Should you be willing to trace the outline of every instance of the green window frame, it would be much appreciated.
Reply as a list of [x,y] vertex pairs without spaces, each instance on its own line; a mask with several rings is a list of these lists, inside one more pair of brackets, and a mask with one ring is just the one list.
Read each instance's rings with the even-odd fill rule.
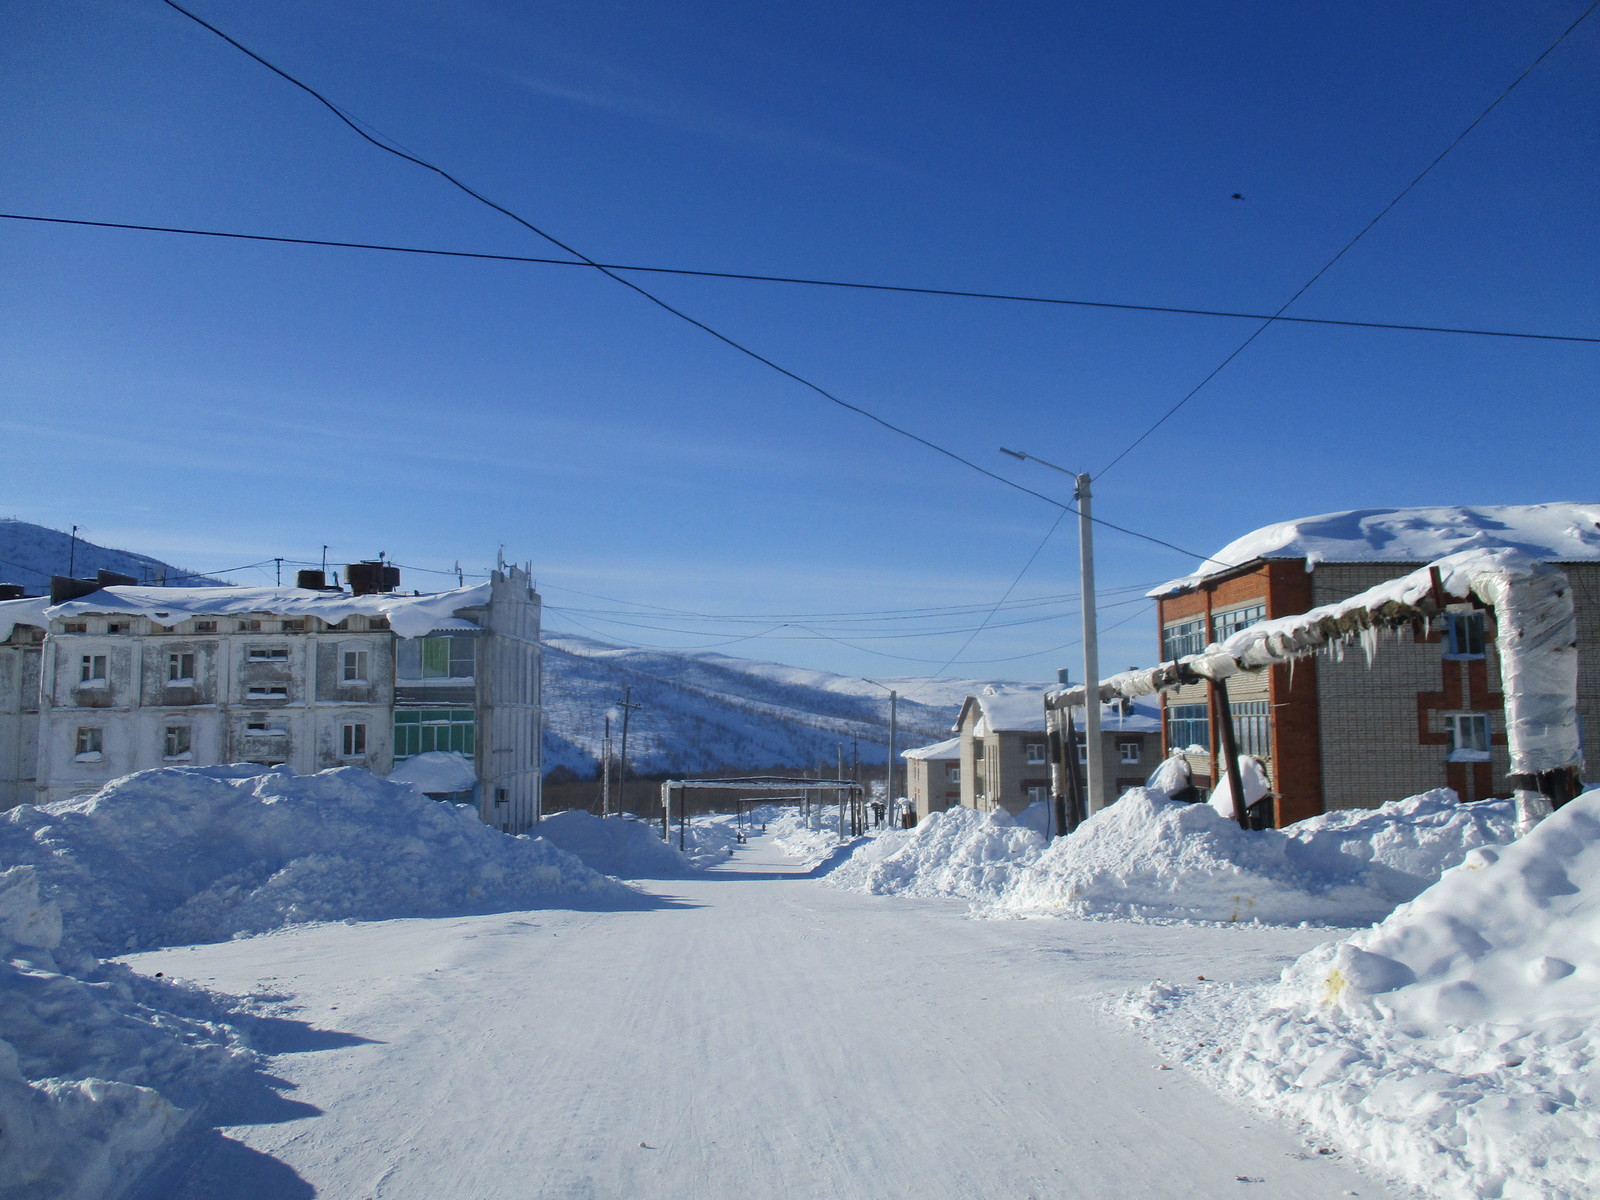
[[401,709],[394,713],[394,761],[398,763],[418,754],[436,751],[452,751],[470,758],[475,754],[476,727],[475,712],[471,709]]

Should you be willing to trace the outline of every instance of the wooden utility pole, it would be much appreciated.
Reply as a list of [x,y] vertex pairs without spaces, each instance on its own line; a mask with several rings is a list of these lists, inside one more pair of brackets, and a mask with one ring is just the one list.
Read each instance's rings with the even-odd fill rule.
[[642,705],[631,703],[631,685],[625,685],[623,696],[616,705],[622,710],[621,754],[618,770],[618,810],[626,810],[627,806],[625,788],[627,761],[627,743],[630,714],[632,710],[642,708]]
[[602,743],[601,760],[602,787],[601,794],[601,817],[608,817],[611,812],[611,780],[612,758],[611,727],[610,711],[605,714],[604,734]]

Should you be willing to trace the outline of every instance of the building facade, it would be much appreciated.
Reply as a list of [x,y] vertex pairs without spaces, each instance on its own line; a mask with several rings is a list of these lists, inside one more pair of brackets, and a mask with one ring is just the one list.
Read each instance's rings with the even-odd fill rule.
[[[1231,720],[1239,752],[1261,758],[1273,787],[1276,825],[1281,826],[1333,809],[1367,808],[1434,788],[1452,787],[1464,802],[1511,794],[1494,614],[1470,603],[1454,604],[1426,627],[1405,628],[1377,643],[1371,658],[1357,649],[1339,658],[1311,658],[1228,679],[1226,701],[1206,683],[1186,684],[1163,696],[1164,745],[1185,754],[1196,786],[1208,791],[1219,778],[1221,721]],[[1354,561],[1337,561],[1340,550],[1319,547],[1317,555],[1274,553],[1157,589],[1162,661],[1172,661],[1256,623],[1339,601],[1425,566],[1430,558],[1392,559],[1362,541],[1343,552]],[[1579,713],[1587,744],[1600,737],[1600,560],[1551,557],[1572,584],[1579,631]]]
[[92,792],[117,776],[151,767],[253,762],[307,773],[336,766],[358,766],[383,776],[418,754],[444,750],[471,764],[476,784],[450,799],[473,803],[484,822],[513,833],[528,828],[539,816],[541,699],[540,604],[526,570],[502,565],[486,584],[428,596],[381,592],[356,595],[329,589],[151,588],[113,585],[44,608],[38,675],[36,775],[30,800],[49,801]]
[[955,737],[932,745],[903,751],[901,757],[906,760],[907,797],[912,805],[919,822],[933,812],[943,811],[961,803],[961,738]]

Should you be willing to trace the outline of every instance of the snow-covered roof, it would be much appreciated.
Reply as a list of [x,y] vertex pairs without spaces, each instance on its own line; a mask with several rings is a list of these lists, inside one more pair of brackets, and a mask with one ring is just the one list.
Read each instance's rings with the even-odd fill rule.
[[27,597],[10,600],[0,601],[0,641],[4,641],[10,637],[16,625],[20,624],[47,628],[48,620],[44,614],[50,603],[48,597]]
[[1524,506],[1447,506],[1353,510],[1285,521],[1263,527],[1228,544],[1192,574],[1168,582],[1148,593],[1152,598],[1184,591],[1215,575],[1261,559],[1306,559],[1308,566],[1321,562],[1429,563],[1461,551],[1506,548],[1518,550],[1533,559],[1555,562],[1600,561],[1600,504],[1555,502]]
[[491,586],[487,583],[445,592],[421,595],[386,593],[363,595],[290,588],[197,587],[193,588],[113,586],[43,610],[46,618],[57,619],[93,613],[142,616],[167,627],[197,616],[268,614],[283,616],[314,616],[333,624],[355,615],[386,617],[395,633],[402,637],[420,637],[437,630],[476,629],[480,626],[455,615],[459,610],[489,604]]
[[[1127,702],[1129,710],[1125,715],[1122,703],[1111,701],[1101,704],[1101,727],[1103,732],[1159,733],[1161,729],[1161,718],[1159,706],[1147,699]],[[1073,719],[1077,731],[1081,733],[1084,725],[1084,711],[1081,705],[1072,709]]]
[[[995,686],[989,686],[967,699],[967,706],[977,704],[980,714],[974,731],[981,736],[991,732],[1010,731],[1043,731],[1045,727],[1044,695],[1047,689],[1041,686],[1002,691]],[[964,706],[963,717],[968,709]]]
[[960,758],[960,737],[955,737],[931,745],[901,751],[901,757],[910,760],[954,760]]

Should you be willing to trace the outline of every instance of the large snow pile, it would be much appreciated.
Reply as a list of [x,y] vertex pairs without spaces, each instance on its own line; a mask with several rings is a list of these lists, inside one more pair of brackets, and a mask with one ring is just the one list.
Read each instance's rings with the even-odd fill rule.
[[663,842],[659,824],[623,817],[602,818],[581,810],[571,810],[546,817],[537,826],[538,835],[601,873],[626,878],[658,878],[680,876],[693,869],[691,862],[672,845]]
[[[1315,948],[1286,970],[1278,986],[1237,992],[1156,984],[1132,1000],[1130,1013],[1153,1037],[1214,1082],[1295,1118],[1378,1167],[1438,1195],[1525,1200],[1577,1200],[1595,1195],[1600,1183],[1600,792],[1590,792],[1566,806],[1511,846],[1475,849],[1465,862],[1375,927]],[[1199,1052],[1206,1044],[1234,1049]]]
[[1134,788],[1018,869],[992,906],[996,915],[1113,915],[1175,919],[1285,923],[1370,924],[1422,890],[1477,847],[1505,844],[1513,836],[1515,813],[1509,800],[1463,806],[1444,788],[1370,810],[1327,814],[1282,830],[1246,831],[1206,805],[1175,802],[1154,789]]
[[507,836],[484,825],[468,808],[429,800],[407,785],[393,783],[354,767],[297,777],[285,769],[235,768],[161,768],[120,778],[91,796],[0,813],[0,862],[34,865],[48,897],[59,903],[70,938],[101,954],[172,944],[215,941],[304,921],[441,915],[569,904],[634,903],[638,894],[537,838]]
[[776,813],[769,818],[767,826],[774,845],[787,855],[798,860],[808,867],[815,867],[836,854],[842,842],[837,808],[813,805],[808,813],[797,806]]
[[1040,833],[1022,825],[1002,809],[983,814],[959,805],[943,812],[931,813],[910,832],[881,837],[850,856],[825,877],[830,885],[875,894],[898,894],[912,896],[954,896],[993,901],[1003,893],[1019,868],[1036,859],[1047,843]]
[[63,940],[61,909],[41,895],[39,870],[18,865],[0,873],[0,1194],[11,1197],[93,1200],[116,1193],[159,1147],[178,1135],[206,1094],[254,1060],[229,1028],[217,1023],[208,996],[185,987],[140,976],[118,964],[102,963]]

